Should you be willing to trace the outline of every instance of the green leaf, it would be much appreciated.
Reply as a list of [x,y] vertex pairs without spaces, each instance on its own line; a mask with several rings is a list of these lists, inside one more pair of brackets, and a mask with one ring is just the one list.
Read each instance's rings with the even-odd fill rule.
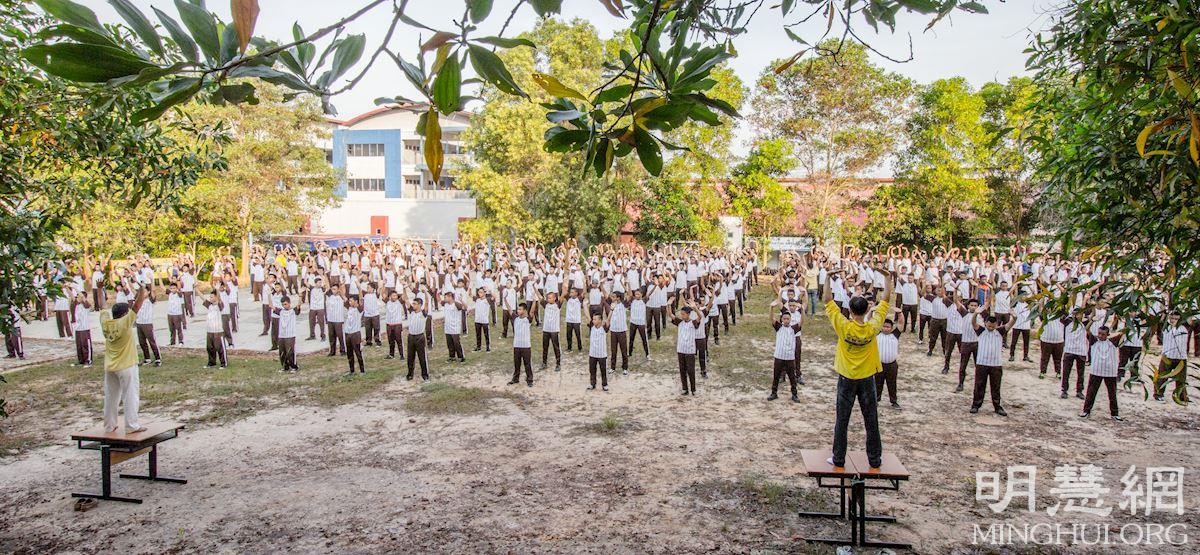
[[364,50],[365,44],[365,35],[359,34],[349,36],[342,40],[338,45],[335,51],[329,72],[330,77],[326,83],[331,83],[338,78],[345,74],[352,66],[358,62]]
[[109,35],[108,31],[100,24],[94,12],[90,9],[84,6],[68,0],[35,0],[36,4],[48,14],[64,22],[89,29],[103,35]]
[[222,64],[229,62],[236,57],[240,50],[240,44],[238,34],[235,25],[230,24],[221,29],[220,52],[220,60]]
[[633,90],[632,84],[623,84],[611,87],[600,92],[596,95],[592,102],[594,105],[626,99]]
[[452,54],[445,60],[433,83],[433,100],[439,111],[448,114],[458,110],[461,92],[461,67],[458,54]]
[[209,61],[215,62],[220,59],[220,42],[215,19],[205,8],[184,0],[174,0],[183,24],[188,30],[192,38]]
[[576,119],[583,116],[584,112],[577,110],[562,110],[548,113],[546,117],[551,122],[556,123]]
[[120,48],[109,36],[99,34],[89,29],[69,24],[60,24],[51,26],[41,30],[36,34],[37,38],[44,40],[48,38],[68,38],[80,43],[93,44]]
[[137,74],[143,70],[157,66],[120,49],[101,45],[63,42],[51,44],[31,46],[22,50],[21,55],[32,64],[52,75],[78,82],[97,83]]
[[722,124],[718,116],[704,105],[699,103],[694,103],[688,116],[693,120],[702,122],[711,126],[717,126]]
[[537,15],[544,16],[561,12],[562,0],[530,0],[530,3]]
[[109,0],[109,2],[137,35],[152,51],[161,55],[164,51],[160,36],[146,16],[128,0]]
[[590,138],[590,133],[586,130],[567,130],[561,127],[551,127],[550,130],[558,129],[561,131],[546,138],[543,148],[549,152],[569,152],[577,149],[582,145],[586,144]]
[[663,163],[661,151],[659,145],[647,131],[639,127],[635,126],[634,131],[635,146],[639,159],[646,170],[652,175],[657,177],[661,173]]
[[740,115],[735,108],[726,101],[709,97],[703,94],[698,93],[685,96],[702,103],[708,107],[713,108],[731,117],[740,118]]
[[492,8],[493,0],[467,0],[468,13],[470,18],[473,23],[478,23],[486,19]]
[[395,55],[389,52],[393,59],[397,64],[410,82],[416,89],[424,94],[426,92],[425,81],[425,77],[421,69],[413,64],[407,62]]
[[503,92],[514,95],[524,97],[528,96],[520,88],[502,61],[496,54],[481,46],[474,44],[468,45],[472,68],[481,78],[495,86]]
[[188,33],[172,18],[157,8],[152,7],[152,9],[186,59],[193,62],[198,61],[198,55],[197,46]]
[[138,123],[157,119],[170,108],[191,99],[201,88],[204,81],[200,78],[189,77],[179,79],[173,82],[168,89],[167,94],[160,99],[156,105],[140,110],[134,114],[133,120]]
[[957,8],[968,12],[982,14],[988,14],[989,12],[985,5],[976,1],[970,1],[959,4]]
[[527,46],[536,49],[536,45],[532,40],[521,38],[508,38],[492,36],[475,39],[475,42],[485,43],[503,48],[511,48],[519,46]]

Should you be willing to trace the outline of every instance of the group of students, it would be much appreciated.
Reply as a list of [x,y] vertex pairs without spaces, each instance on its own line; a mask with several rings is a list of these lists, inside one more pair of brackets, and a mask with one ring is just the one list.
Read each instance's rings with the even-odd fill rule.
[[[1019,343],[1023,361],[1029,362],[1030,337],[1037,337],[1040,348],[1040,377],[1044,377],[1051,362],[1060,381],[1059,397],[1068,398],[1073,369],[1075,396],[1084,402],[1078,416],[1089,417],[1100,387],[1107,389],[1111,417],[1120,421],[1116,392],[1117,382],[1131,365],[1140,365],[1143,350],[1155,338],[1163,350],[1152,385],[1155,400],[1164,401],[1169,382],[1175,382],[1177,394],[1186,402],[1187,361],[1189,346],[1200,356],[1200,324],[1184,321],[1178,309],[1155,303],[1164,324],[1152,330],[1142,313],[1114,314],[1100,294],[1102,284],[1113,276],[1091,264],[1043,256],[1023,256],[1017,248],[1000,254],[993,249],[939,249],[929,252],[896,246],[883,253],[868,253],[849,248],[836,257],[817,252],[785,261],[780,276],[793,276],[792,290],[783,289],[789,300],[804,295],[827,297],[838,311],[848,317],[851,300],[860,296],[872,303],[893,300],[883,289],[888,281],[894,280],[896,303],[884,320],[877,345],[882,370],[877,374],[877,398],[881,399],[886,384],[892,406],[898,408],[895,391],[899,337],[907,330],[932,358],[940,342],[943,374],[948,374],[957,362],[956,391],[963,391],[970,363],[975,363],[971,413],[977,413],[989,388],[994,412],[1005,416],[1000,394],[1005,350],[1008,362],[1014,362]],[[1065,293],[1071,287],[1071,309],[1061,317],[1035,316],[1052,312],[1034,304],[1032,291],[1050,291],[1036,303]],[[1085,391],[1085,366],[1089,375]]]

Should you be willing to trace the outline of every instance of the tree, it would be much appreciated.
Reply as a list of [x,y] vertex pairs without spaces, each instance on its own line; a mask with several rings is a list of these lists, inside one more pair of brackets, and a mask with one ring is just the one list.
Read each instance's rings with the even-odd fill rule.
[[[1053,26],[1033,43],[1027,65],[1037,71],[1035,81],[1051,85],[1040,90],[1034,102],[1047,124],[1037,133],[1038,177],[1046,181],[1046,201],[1062,220],[1055,236],[1064,255],[1093,260],[1119,278],[1105,281],[1100,292],[1118,315],[1139,308],[1157,324],[1165,313],[1151,309],[1158,302],[1194,317],[1200,310],[1197,300],[1200,289],[1200,218],[1200,118],[1196,88],[1200,85],[1195,30],[1200,18],[1200,6],[1195,1],[1137,0],[1074,0],[1065,4],[1054,16]],[[1077,289],[1072,288],[1047,298],[1047,313],[1062,313]],[[1177,403],[1184,401],[1182,384],[1172,394]]]
[[1039,222],[1040,212],[1038,202],[1043,184],[1033,173],[1038,162],[1037,151],[1031,143],[1044,117],[1035,104],[1036,87],[1032,79],[1025,77],[1014,77],[1004,84],[992,82],[985,84],[979,92],[984,101],[983,126],[990,139],[990,161],[988,170],[989,208],[988,217],[999,233],[1017,240],[1025,238]]
[[646,180],[644,187],[645,195],[641,203],[641,211],[637,221],[639,239],[650,244],[677,241],[693,240],[699,235],[702,222],[696,211],[689,189],[684,180],[680,177],[663,176]]
[[751,119],[761,137],[785,139],[791,145],[800,169],[808,180],[809,191],[803,201],[813,209],[806,225],[821,241],[829,240],[837,216],[851,204],[850,189],[862,185],[861,174],[876,167],[890,155],[901,137],[913,85],[907,78],[886,71],[871,63],[866,47],[855,43],[831,40],[819,44],[818,56],[795,63],[777,60],[761,73],[756,93],[751,101],[755,114]]
[[251,105],[226,105],[198,104],[187,106],[187,117],[204,122],[225,122],[235,139],[222,152],[229,162],[227,169],[207,174],[186,198],[186,205],[200,223],[228,230],[241,244],[241,272],[246,273],[249,265],[249,247],[252,235],[296,232],[304,223],[305,215],[335,202],[334,192],[337,176],[315,141],[328,133],[316,99],[306,95],[288,101],[277,87],[259,87],[260,103]]
[[[493,48],[539,47],[531,41],[504,37],[506,21],[498,36],[480,37],[473,32],[492,15],[493,0],[467,0],[461,18],[450,22],[455,31],[440,30],[406,15],[408,1],[372,0],[342,19],[307,35],[297,24],[285,45],[253,35],[259,11],[258,0],[231,0],[232,23],[226,24],[207,10],[202,2],[175,1],[179,20],[155,8],[154,14],[170,37],[163,36],[144,13],[127,0],[112,0],[126,25],[105,27],[91,10],[70,0],[35,0],[45,11],[61,22],[60,31],[21,51],[24,57],[51,74],[80,82],[136,87],[155,92],[158,104],[137,113],[138,120],[156,119],[170,109],[196,97],[210,102],[253,102],[257,83],[237,80],[251,76],[327,99],[352,87],[378,59],[394,59],[412,85],[431,107],[421,127],[426,135],[441,135],[436,115],[462,109],[469,98],[461,89],[473,78],[519,98],[528,94]],[[661,172],[663,136],[686,121],[712,122],[718,112],[738,116],[731,106],[706,94],[715,84],[709,77],[711,68],[734,55],[733,38],[743,34],[766,0],[753,0],[734,6],[719,0],[604,0],[612,16],[628,20],[629,47],[607,64],[612,77],[592,89],[567,88],[552,77],[540,76],[536,85],[556,98],[543,106],[558,129],[544,136],[546,146],[585,153],[588,167],[603,175],[615,159],[634,154],[651,175]],[[867,46],[857,23],[894,30],[899,10],[933,16],[930,27],[955,10],[986,14],[984,3],[978,0],[804,0],[779,3],[782,19],[814,6],[802,22],[821,14],[828,22],[818,42],[834,33]],[[368,47],[365,35],[342,34],[350,22],[391,8],[389,29],[362,67],[345,84],[337,85],[356,66]],[[392,39],[431,32],[415,62],[400,59],[392,50]],[[519,1],[507,21],[526,4],[541,18],[561,11],[562,0]],[[436,181],[444,163],[441,151],[429,149],[425,158]],[[793,63],[814,48],[790,29],[788,35],[803,46],[787,63]],[[114,39],[113,29],[132,38],[134,45]],[[469,66],[476,76],[468,78],[463,70]]]
[[990,221],[983,216],[989,195],[985,174],[989,161],[989,137],[982,122],[984,101],[962,77],[935,81],[918,94],[916,110],[907,125],[908,148],[898,157],[896,183],[876,191],[870,213],[874,217],[863,239],[876,245],[908,240],[924,245],[961,243],[994,231]]
[[797,163],[791,154],[791,148],[785,141],[776,139],[757,142],[744,162],[734,169],[730,180],[728,193],[732,214],[742,218],[747,234],[762,239],[775,235],[786,227],[793,210],[791,193],[776,179],[792,170]]

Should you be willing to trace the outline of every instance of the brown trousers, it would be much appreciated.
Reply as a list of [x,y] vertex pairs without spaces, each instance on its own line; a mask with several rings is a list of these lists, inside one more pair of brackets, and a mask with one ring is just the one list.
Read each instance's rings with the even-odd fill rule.
[[295,343],[295,337],[279,338],[279,359],[283,370],[298,370],[299,368],[296,362]]
[[890,403],[894,405],[897,403],[897,385],[898,363],[895,361],[888,363],[882,363],[882,370],[875,375],[877,395],[877,401],[882,399],[884,388],[886,385]]
[[76,330],[74,335],[78,365],[91,365],[93,361],[93,348],[91,340],[91,330]]
[[527,347],[513,347],[513,360],[514,370],[511,382],[516,383],[520,381],[521,368],[524,367],[525,371],[526,382],[531,385],[533,381],[531,362],[531,348]]
[[683,391],[689,391],[694,394],[696,390],[696,354],[691,354],[677,353],[679,372]]
[[929,324],[929,340],[927,353],[931,355],[935,346],[940,338],[943,344],[943,352],[945,352],[946,332],[946,319],[931,318]]
[[593,389],[596,385],[597,370],[599,370],[602,386],[607,388],[607,371],[606,367],[607,359],[606,357],[589,357],[589,369],[590,383]]
[[976,409],[982,406],[984,399],[985,390],[990,386],[992,404],[995,409],[1001,409],[1001,393],[1000,393],[1002,374],[1002,368],[998,366],[984,366],[976,364],[975,371],[974,389],[972,407]]
[[389,352],[389,356],[395,356],[398,349],[400,357],[404,357],[403,334],[404,324],[387,324],[386,336]]
[[365,373],[365,366],[362,353],[362,332],[344,333],[345,349],[345,353],[348,359],[349,373],[353,373],[355,369],[355,361],[357,360],[359,371],[361,373]]
[[1056,375],[1061,373],[1062,358],[1064,345],[1062,342],[1054,343],[1050,343],[1043,341],[1039,341],[1040,345],[1040,358],[1039,369],[1041,375],[1045,375],[1047,370],[1048,362],[1052,361]]

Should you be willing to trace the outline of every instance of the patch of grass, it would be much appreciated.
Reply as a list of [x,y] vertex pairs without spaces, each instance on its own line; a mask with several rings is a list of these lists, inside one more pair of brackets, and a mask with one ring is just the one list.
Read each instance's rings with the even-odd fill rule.
[[412,412],[430,415],[463,414],[472,414],[482,412],[488,409],[490,405],[490,400],[497,398],[518,398],[512,394],[471,387],[465,387],[441,382],[426,384],[421,387],[420,394],[408,400],[405,405],[406,409]]
[[640,429],[640,426],[635,422],[615,413],[608,413],[601,418],[598,422],[591,423],[577,427],[576,432],[595,435],[612,436],[620,435]]
[[712,503],[719,506],[731,502],[735,504],[739,514],[764,518],[783,517],[793,515],[799,510],[815,510],[819,511],[836,510],[827,496],[817,489],[795,487],[775,481],[760,473],[746,473],[732,480],[712,480],[694,484],[684,491],[706,503]]

